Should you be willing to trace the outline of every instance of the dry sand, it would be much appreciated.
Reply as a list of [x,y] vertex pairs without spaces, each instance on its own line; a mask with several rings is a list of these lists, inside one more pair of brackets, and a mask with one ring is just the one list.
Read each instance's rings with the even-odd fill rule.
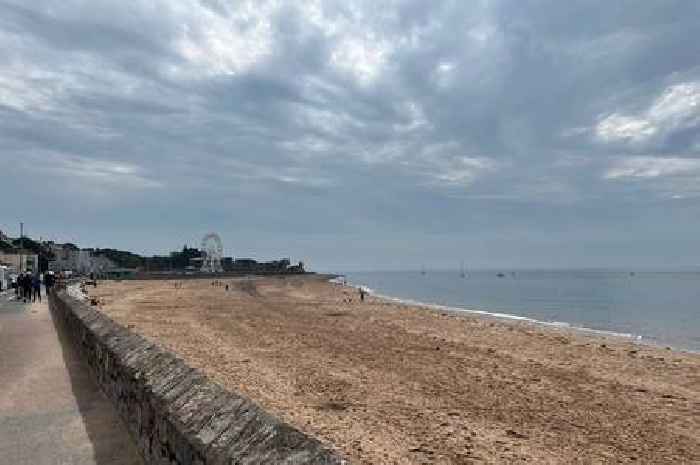
[[288,422],[334,446],[356,464],[581,463],[620,463],[679,464],[700,463],[700,356],[632,344],[620,339],[591,337],[555,329],[421,309],[371,298],[363,304],[352,290],[311,277],[226,280],[232,290],[211,286],[211,280],[186,280],[176,289],[174,281],[130,281],[102,283],[89,294],[99,298],[102,310],[117,321],[172,350],[225,386],[243,393]]

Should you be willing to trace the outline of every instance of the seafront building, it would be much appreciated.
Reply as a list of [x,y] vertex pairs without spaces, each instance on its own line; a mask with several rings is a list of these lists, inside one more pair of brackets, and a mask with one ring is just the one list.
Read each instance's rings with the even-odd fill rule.
[[9,279],[10,281],[10,271],[8,267],[4,265],[0,265],[0,292],[7,290],[9,288],[10,284]]
[[4,265],[10,269],[18,271],[27,271],[34,272],[39,271],[39,260],[38,255],[31,251],[19,249],[12,249],[10,250],[0,250],[0,265]]
[[[224,272],[240,274],[285,274],[304,273],[304,266],[302,261],[295,265],[291,265],[290,258],[262,262],[249,258],[241,258],[235,259],[231,257],[223,257],[221,261],[222,267]],[[197,257],[190,259],[190,269],[197,270],[201,268],[202,258]]]
[[20,271],[39,271],[39,257],[34,251],[19,247],[17,247],[18,240],[9,237],[0,230],[0,266],[6,267],[8,273],[14,273]]
[[[93,274],[99,277],[121,278],[143,274],[198,274],[202,272],[202,263],[205,257],[205,252],[185,245],[181,251],[176,251],[164,256],[145,257],[126,251],[108,248],[104,249],[87,248],[83,249],[72,243],[59,243],[52,241],[35,241],[28,237],[24,237],[23,242],[19,239],[6,236],[0,230],[0,266],[6,266],[5,275],[14,275],[20,271],[41,272],[49,271],[58,272],[68,272],[86,275]],[[305,272],[304,265],[301,261],[292,266],[290,258],[267,261],[260,261],[250,258],[221,257],[221,271],[230,274],[239,275],[254,274],[258,275],[275,274],[300,274]]]
[[96,273],[101,274],[118,267],[114,262],[107,257],[98,253],[92,249],[79,249],[72,244],[59,244],[51,242],[44,243],[53,256],[53,260],[49,260],[49,270],[56,272],[65,271],[70,271],[82,274]]
[[[141,271],[148,273],[178,272],[197,273],[201,271],[205,255],[198,249],[184,246],[182,250],[172,252],[168,255],[158,255],[150,257],[142,257],[143,263]],[[295,265],[291,265],[291,260],[287,258],[263,262],[250,258],[221,257],[221,268],[224,273],[243,274],[284,274],[305,273],[303,261]]]
[[304,266],[301,261],[296,265],[291,265],[291,260],[287,258],[265,262],[259,262],[253,259],[247,258],[241,258],[228,261],[226,257],[222,262],[224,271],[258,274],[273,274],[296,273],[304,273]]

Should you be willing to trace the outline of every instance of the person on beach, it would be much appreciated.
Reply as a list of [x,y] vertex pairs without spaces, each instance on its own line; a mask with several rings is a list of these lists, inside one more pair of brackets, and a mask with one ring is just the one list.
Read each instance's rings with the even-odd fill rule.
[[33,292],[32,301],[34,302],[38,299],[40,303],[41,301],[41,281],[40,276],[38,273],[33,276],[32,281],[32,286]]
[[361,302],[364,302],[365,296],[365,292],[364,288],[360,287],[359,290],[359,291]]

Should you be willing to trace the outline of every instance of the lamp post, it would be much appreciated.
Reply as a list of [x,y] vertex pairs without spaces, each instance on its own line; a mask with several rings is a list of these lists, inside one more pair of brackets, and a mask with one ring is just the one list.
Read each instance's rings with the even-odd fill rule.
[[22,261],[23,255],[23,222],[20,222],[20,244],[19,265],[19,271],[20,273],[24,270],[22,270],[23,260]]

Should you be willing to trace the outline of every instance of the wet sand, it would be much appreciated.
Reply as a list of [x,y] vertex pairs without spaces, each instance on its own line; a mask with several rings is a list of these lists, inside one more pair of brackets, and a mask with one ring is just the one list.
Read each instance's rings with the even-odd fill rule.
[[228,279],[229,291],[206,280],[166,281],[105,282],[88,292],[99,299],[101,309],[112,318],[168,348],[224,386],[243,393],[288,422],[339,449],[353,464],[586,463],[628,463],[679,464],[700,463],[700,355],[642,346],[620,339],[589,336],[558,329],[424,309],[370,298],[362,304],[353,290],[312,277]]

